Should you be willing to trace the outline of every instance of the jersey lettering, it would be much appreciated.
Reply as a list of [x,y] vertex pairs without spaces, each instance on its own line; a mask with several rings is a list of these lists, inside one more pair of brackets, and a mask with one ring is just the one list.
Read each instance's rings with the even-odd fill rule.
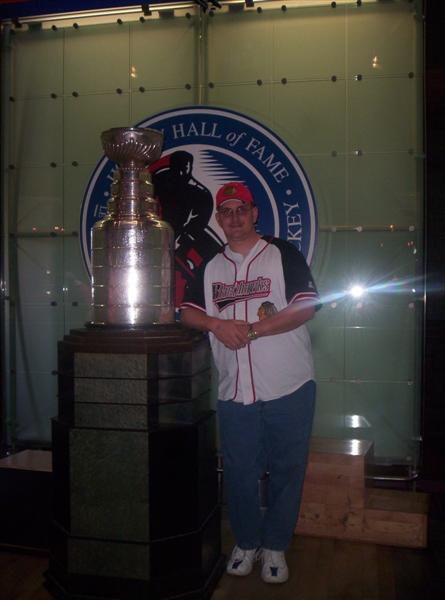
[[237,281],[232,284],[228,284],[221,282],[214,282],[212,285],[212,298],[214,303],[220,312],[227,307],[241,301],[251,300],[249,299],[267,297],[270,293],[271,279],[267,278],[259,277],[257,279],[249,281],[243,280]]

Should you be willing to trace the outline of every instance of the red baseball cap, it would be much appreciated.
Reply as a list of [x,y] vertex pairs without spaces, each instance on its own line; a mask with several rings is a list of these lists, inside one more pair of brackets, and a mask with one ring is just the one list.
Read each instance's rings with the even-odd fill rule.
[[225,202],[229,200],[235,199],[248,204],[254,204],[253,197],[249,189],[243,183],[237,182],[228,182],[221,187],[218,191],[216,195],[216,208],[218,208]]

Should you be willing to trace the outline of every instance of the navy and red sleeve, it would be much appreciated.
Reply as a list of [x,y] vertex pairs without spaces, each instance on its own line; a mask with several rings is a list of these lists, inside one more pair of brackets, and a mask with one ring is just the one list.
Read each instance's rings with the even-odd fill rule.
[[278,238],[274,238],[270,241],[279,249],[281,255],[284,277],[286,298],[288,303],[291,304],[303,301],[308,302],[314,305],[318,310],[321,306],[317,290],[309,268],[303,255],[293,244]]
[[204,281],[205,263],[196,270],[195,278],[186,285],[183,301],[180,306],[181,310],[188,307],[197,309],[206,312],[204,288]]

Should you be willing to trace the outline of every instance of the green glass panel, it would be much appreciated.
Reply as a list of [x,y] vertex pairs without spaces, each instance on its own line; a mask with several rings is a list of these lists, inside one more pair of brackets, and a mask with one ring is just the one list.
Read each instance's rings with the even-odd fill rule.
[[405,77],[395,77],[364,79],[360,81],[353,80],[348,82],[348,107],[349,147],[351,151],[376,152],[406,151],[414,146],[416,139],[417,95],[417,79]]
[[57,377],[48,373],[19,373],[16,378],[17,393],[16,414],[16,435],[18,440],[29,441],[51,441],[51,419],[57,415]]
[[341,79],[345,77],[346,26],[345,7],[339,5],[334,11],[327,1],[326,6],[314,7],[288,6],[286,11],[270,11],[273,21],[273,76],[275,80],[280,80],[284,77],[288,79],[309,79],[330,78],[334,75]]
[[[379,330],[393,329],[404,330],[412,337],[417,325],[416,295],[407,293],[400,294],[396,292],[388,293],[384,290],[380,291],[366,293],[361,299],[349,297],[345,300],[345,320],[344,325],[347,330],[359,329],[370,330],[374,329]],[[400,347],[404,349],[404,345],[401,341]]]
[[64,168],[63,183],[63,223],[66,232],[79,232],[80,224],[80,211],[84,195],[89,181],[95,166],[93,162],[92,164],[75,166],[69,165]]
[[388,292],[400,293],[402,291],[410,291],[412,287],[416,288],[416,277],[421,271],[422,266],[417,232],[396,232],[372,232],[352,233],[347,237],[348,253],[348,260],[345,265],[345,272],[348,278],[346,288],[353,284],[358,284],[368,287],[386,285]]
[[66,98],[64,110],[64,142],[65,164],[75,161],[80,164],[91,163],[95,164],[103,154],[100,138],[100,134],[105,130],[114,127],[122,127],[129,126],[129,94],[99,94],[97,95],[83,96]]
[[84,264],[80,248],[80,240],[76,237],[69,237],[63,239],[64,265],[64,280],[63,285],[65,302],[70,303],[75,302],[82,305],[91,303],[91,283]]
[[387,227],[392,224],[398,226],[405,226],[416,225],[422,222],[423,215],[422,196],[420,196],[417,184],[419,159],[406,153],[376,154],[366,154],[362,156],[348,157],[348,172],[349,194],[347,213],[347,223],[352,225],[381,226]]
[[346,156],[319,156],[302,156],[301,163],[309,179],[315,198],[317,208],[319,227],[342,225],[346,224],[347,188]]
[[348,287],[349,281],[346,271],[347,252],[346,235],[344,232],[325,232],[321,231],[318,235],[318,241],[314,260],[311,268],[322,302],[337,302],[343,297],[344,291]]
[[63,92],[63,34],[60,30],[56,31],[49,31],[36,30],[21,32],[11,38],[14,61],[13,95],[17,98],[30,97],[41,95],[48,96],[52,93],[59,94]]
[[73,329],[79,328],[83,328],[87,322],[91,321],[91,306],[88,304],[81,304],[73,305],[67,302],[65,305],[64,333],[67,334]]
[[259,86],[255,84],[246,85],[216,85],[208,91],[208,101],[210,105],[231,109],[247,114],[267,125],[271,114],[271,85],[266,84]]
[[[413,381],[415,372],[415,340],[414,331],[415,315],[412,303],[407,301],[403,306],[401,302],[398,312],[391,308],[378,306],[378,298],[371,301],[356,304],[353,310],[354,316],[346,315],[353,321],[360,322],[357,312],[366,313],[366,319],[371,320],[373,324],[363,325],[348,325],[345,332],[345,363],[346,379],[355,379],[385,381]],[[388,327],[391,317],[395,317],[393,325]]]
[[159,112],[173,108],[196,104],[197,102],[197,89],[186,89],[185,87],[180,89],[156,90],[150,90],[142,93],[138,92],[133,92],[131,96],[131,120],[132,124],[136,124]]
[[416,433],[413,428],[413,416],[415,408],[414,386],[406,383],[346,383],[345,388],[344,408],[345,412],[345,424],[350,430],[352,438],[375,440],[374,455],[379,456],[405,458],[413,456],[413,443],[412,438]]
[[24,167],[37,166],[48,166],[52,163],[60,164],[62,160],[63,138],[62,132],[63,124],[62,100],[58,98],[54,99],[48,98],[32,98],[34,99],[16,101],[13,105],[12,140],[12,154],[14,164]]
[[[8,159],[16,168],[8,172],[11,230],[29,234],[64,226],[66,233],[79,230],[80,207],[89,178],[102,153],[99,133],[113,126],[132,125],[156,113],[175,107],[210,103],[250,115],[275,131],[295,151],[309,177],[317,203],[320,229],[312,269],[324,305],[310,324],[318,383],[314,436],[373,438],[377,455],[416,460],[417,448],[411,437],[419,428],[420,294],[415,277],[422,271],[421,246],[423,179],[423,83],[422,20],[412,18],[411,11],[420,11],[420,2],[383,2],[330,6],[329,0],[318,8],[305,1],[283,10],[229,9],[193,18],[164,16],[141,23],[100,25],[53,31],[22,31],[12,38],[12,102],[5,104],[11,115],[11,147]],[[81,258],[79,238],[21,238],[11,240],[12,278],[18,285],[16,344],[18,369],[18,439],[50,439],[49,418],[55,410],[56,377],[49,375],[55,360],[56,338],[90,319],[90,283]],[[358,300],[345,293],[353,282],[374,286],[391,284],[389,288],[375,290]],[[378,231],[391,224],[400,227],[415,226],[413,232]],[[376,229],[370,232],[345,231],[341,225]],[[354,378],[374,382],[350,384],[341,380]]]
[[425,71],[424,34],[425,20],[424,15],[423,0],[415,0],[413,10],[414,8],[413,18],[415,29],[413,33],[413,44],[415,57],[414,70],[415,75],[422,76]]
[[16,324],[16,369],[18,373],[42,373],[57,370],[57,343],[63,335],[63,306],[59,304],[55,306],[47,305],[33,305],[23,302],[19,304],[20,320]]
[[346,83],[342,81],[306,81],[304,82],[289,83],[285,85],[277,84],[272,87],[272,116],[274,127],[287,132],[286,140],[298,155],[307,154],[331,153],[333,151],[344,152],[346,139],[345,134],[345,121]]
[[348,71],[350,75],[359,74],[366,76],[377,76],[399,74],[406,74],[415,69],[416,23],[413,17],[413,5],[407,2],[377,2],[364,4],[358,9],[350,8],[347,15],[348,55]]
[[16,182],[14,196],[17,200],[14,206],[14,211],[10,211],[12,231],[25,232],[59,231],[63,226],[63,212],[62,208],[63,190],[63,172],[61,168],[41,167],[37,168],[20,168],[15,172]]
[[350,437],[345,427],[344,416],[344,383],[317,381],[317,387],[316,406],[312,431],[312,435],[316,437],[340,438],[342,439]]
[[[413,129],[412,136],[412,147],[421,158],[423,158],[424,148],[424,104],[425,84],[423,76],[414,79],[416,88],[415,92],[413,112],[415,113],[412,125]],[[422,164],[422,175],[424,168]]]
[[337,303],[326,303],[316,314],[314,319],[309,322],[308,326],[311,336],[315,367],[317,380],[325,380],[334,379],[341,380],[345,378],[344,368],[345,350],[344,307]]
[[74,92],[81,93],[115,91],[117,88],[128,91],[130,78],[129,67],[129,26],[115,24],[96,26],[81,26],[77,29],[69,29],[65,31],[64,52],[64,92],[68,94]]
[[176,86],[181,88],[187,84],[196,85],[196,71],[195,24],[196,18],[186,18],[176,17],[168,18],[150,19],[141,24],[132,24],[130,30],[130,71],[131,89],[136,90],[141,86],[148,90]]
[[61,303],[62,299],[62,283],[63,279],[62,272],[63,265],[62,254],[63,247],[61,238],[51,238],[29,239],[23,238],[17,240],[17,274],[19,301],[31,304],[49,305],[53,302]]
[[273,36],[273,26],[272,21],[266,14],[248,11],[228,12],[222,13],[214,12],[214,18],[209,19],[207,38],[208,36],[208,78],[210,82],[219,83],[254,82],[259,79],[269,81],[272,76]]

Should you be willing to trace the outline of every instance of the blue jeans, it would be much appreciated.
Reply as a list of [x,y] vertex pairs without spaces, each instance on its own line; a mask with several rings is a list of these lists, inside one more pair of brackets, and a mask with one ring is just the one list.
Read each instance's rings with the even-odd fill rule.
[[[230,521],[237,545],[245,550],[260,547],[281,551],[286,549],[291,540],[298,516],[309,446],[315,403],[315,381],[309,381],[292,394],[268,402],[258,401],[250,406],[230,401],[218,401],[218,410],[220,433],[224,465],[224,480],[226,488]],[[269,474],[268,507],[263,517],[259,503],[258,482],[267,470]]]

